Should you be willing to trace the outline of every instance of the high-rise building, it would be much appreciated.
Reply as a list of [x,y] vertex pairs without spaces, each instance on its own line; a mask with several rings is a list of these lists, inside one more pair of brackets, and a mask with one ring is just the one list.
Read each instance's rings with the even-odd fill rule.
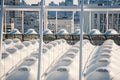
[[86,1],[90,4],[98,4],[98,6],[116,6],[120,5],[120,0],[88,0]]
[[[3,30],[7,32],[11,31],[12,28],[14,28],[13,24],[15,24],[14,21],[15,18],[19,17],[20,19],[19,15],[21,14],[17,11],[6,11],[5,14],[6,17],[4,18],[6,18],[4,22],[5,22],[5,25],[4,26],[6,27],[6,31],[5,29]],[[21,0],[4,0],[4,5],[20,5],[21,4]]]
[[[48,17],[55,17],[56,16],[56,12],[54,11],[48,11]],[[59,6],[56,4],[52,1],[53,2],[49,3],[49,6]]]
[[20,5],[21,0],[4,0],[5,5]]
[[73,6],[73,0],[65,0],[65,5],[68,6]]

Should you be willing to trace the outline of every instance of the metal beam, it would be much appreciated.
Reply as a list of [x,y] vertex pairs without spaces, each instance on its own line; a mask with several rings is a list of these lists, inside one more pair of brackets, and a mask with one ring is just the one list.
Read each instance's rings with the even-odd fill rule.
[[43,18],[44,8],[43,10],[44,6],[43,7],[44,3],[44,0],[41,0],[41,5],[38,5],[42,7],[39,9],[39,48],[38,61],[38,67],[37,80],[42,80],[41,75],[42,75],[41,72],[41,59],[42,55],[43,41]]
[[6,9],[4,10],[11,11],[39,11],[39,9],[42,9],[38,6],[25,6],[21,5],[23,6],[7,6],[3,7]]
[[106,17],[106,32],[108,29],[109,24],[108,20],[108,16],[109,12],[107,10]]
[[91,20],[92,16],[91,18],[91,12],[89,12],[89,33],[91,31],[91,27],[92,19]]
[[58,22],[57,24],[58,20],[57,22],[58,16],[57,18],[58,12],[56,10],[56,29],[55,33],[57,33],[58,27],[57,29],[58,26]]
[[22,34],[24,34],[24,11],[22,11]]
[[83,63],[82,65],[83,59],[83,55],[82,57],[83,49],[82,51],[83,47],[82,44],[83,46],[83,34],[84,20],[84,0],[82,0],[81,3],[80,7],[81,6],[80,19],[80,48],[79,61],[79,80],[82,80],[83,73],[82,71],[82,67]]
[[71,32],[72,34],[74,31],[74,14],[75,12],[73,10],[72,15],[72,21]]
[[[0,21],[0,60],[1,62],[2,54],[2,48],[3,36],[3,24],[4,12],[4,0],[1,0],[1,8]],[[1,67],[0,70],[1,72]],[[1,78],[1,74],[0,76]],[[0,78],[0,80],[1,80],[1,79]]]
[[[45,8],[47,12],[48,11],[81,11],[81,7],[79,6],[80,7],[76,6],[45,6],[44,10]],[[111,7],[105,6],[84,6],[84,11],[94,11],[92,12],[97,11],[120,11],[120,7],[118,5],[117,7],[115,6],[116,7],[112,6]],[[41,6],[25,6],[21,5],[23,6],[5,6],[5,10],[6,10],[10,11],[8,10],[12,11],[10,10],[19,11],[39,11],[40,7]]]
[[5,34],[7,34],[7,30],[6,32],[7,28],[6,30],[7,26],[6,23],[7,25],[6,13],[8,12],[5,11],[4,15],[5,13],[5,20],[4,18],[5,22],[5,23],[4,27],[5,25],[4,31],[5,29]]

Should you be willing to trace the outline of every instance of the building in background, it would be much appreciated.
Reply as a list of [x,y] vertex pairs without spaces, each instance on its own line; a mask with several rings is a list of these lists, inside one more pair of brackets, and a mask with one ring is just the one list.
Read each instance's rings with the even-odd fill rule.
[[39,12],[33,11],[25,11],[24,14],[24,32],[28,32],[26,31],[31,28],[34,29],[35,29],[36,32],[39,32]]
[[[14,28],[12,27],[19,29],[22,33],[22,25],[24,25],[24,32],[25,32],[30,28],[34,28],[38,33],[39,21],[38,23],[39,14],[36,12],[24,12],[22,15],[22,11],[6,11],[5,16],[5,21],[4,27],[5,25],[6,30],[4,28],[4,31],[10,32],[9,31]],[[69,26],[74,27],[74,29],[72,28],[68,28],[73,30],[68,30],[68,32],[72,32],[72,31],[79,28],[80,26],[79,15],[80,17],[79,12],[74,12],[74,14],[70,10],[69,12],[65,11],[59,11],[56,13],[55,11],[49,11],[47,15],[48,20],[47,24],[49,29],[53,30],[53,32],[55,32],[56,22],[55,24],[56,16],[58,19],[57,18],[58,27],[57,25],[58,29],[59,29],[63,28],[68,29],[67,27]],[[91,15],[91,29],[98,29],[102,32],[105,32],[107,28],[107,13],[105,12],[92,12]],[[118,0],[85,0],[85,6],[94,6],[92,7],[99,6],[107,6],[111,7],[114,6],[118,6],[120,5],[120,1]],[[109,10],[108,19],[108,28],[114,29],[120,32],[120,12],[110,12]],[[56,4],[53,2],[50,3],[49,6],[75,6],[73,2],[73,0],[67,0],[63,1],[58,4]],[[26,3],[22,0],[22,3],[21,0],[5,0],[5,5],[26,5]],[[88,12],[84,12],[85,16],[84,32],[88,32],[90,30],[89,27],[89,14]],[[65,27],[61,27],[60,24],[65,24],[67,25]],[[70,25],[66,24],[71,22],[75,23]],[[38,6],[35,4],[33,4],[33,6]],[[74,15],[74,19],[73,20],[73,15]],[[63,19],[63,23],[62,23],[62,19]],[[80,0],[79,4],[81,2]],[[41,2],[37,3],[40,4],[40,3]],[[23,17],[24,19],[24,20],[22,19]],[[24,22],[24,23],[22,22],[23,20]],[[70,19],[72,20],[67,20]],[[56,15],[57,13],[57,16]]]
[[[27,29],[28,28],[29,29],[30,28],[36,28],[37,27],[36,31],[37,30],[38,32],[38,21],[37,20],[39,19],[34,16],[36,16],[36,12],[29,12],[15,11],[6,11],[5,13],[5,17],[4,24],[5,22],[4,27],[4,31],[5,33],[9,33],[13,28],[17,28],[21,33],[22,31],[23,26],[22,28],[23,24],[24,26],[24,31],[23,29],[24,33]],[[4,4],[5,2],[5,5],[19,6],[22,5],[27,5],[24,0],[5,0]],[[37,16],[38,17],[38,13]],[[33,24],[34,22],[34,26]],[[29,26],[29,28],[27,27]],[[27,13],[29,14],[26,14]],[[35,19],[32,19],[33,18]],[[29,21],[26,21],[27,20]]]
[[119,32],[120,32],[120,12],[116,12],[118,11],[114,12],[109,12],[108,15],[108,27],[107,24],[107,13],[105,12],[100,13],[100,12],[93,13],[92,19],[94,19],[92,21],[93,25],[91,26],[95,26],[92,28],[98,29],[102,32],[105,32],[107,28],[110,29],[114,29]]
[[[15,24],[17,24],[15,22],[16,18],[19,18],[20,21],[20,15],[19,11],[6,11],[5,13],[5,17],[6,19],[4,21],[4,32],[6,32],[6,33],[11,31],[11,29],[15,28]],[[21,0],[4,0],[4,5],[9,5],[20,6],[21,2]],[[19,24],[18,23],[18,25],[19,25]]]
[[48,29],[49,29],[54,33],[55,33],[62,29],[66,29],[69,33],[73,33],[74,31],[74,26],[72,18],[57,18],[57,26],[56,23],[56,19],[54,18],[48,18]]
[[4,0],[4,4],[7,5],[20,5],[21,1],[22,0]]

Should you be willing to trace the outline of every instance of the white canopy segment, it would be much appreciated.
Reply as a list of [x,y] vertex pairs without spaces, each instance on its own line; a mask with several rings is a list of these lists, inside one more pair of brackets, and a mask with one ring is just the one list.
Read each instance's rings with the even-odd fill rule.
[[116,50],[120,49],[118,48],[120,47],[113,42],[115,41],[110,40],[106,40],[108,41],[105,41],[103,45],[99,48],[99,52],[93,54],[88,63],[88,66],[90,67],[87,68],[85,73],[87,80],[102,80],[100,79],[105,80],[110,80],[112,79],[120,72],[119,69],[120,66],[118,60],[119,62],[119,56],[118,58],[119,54],[115,52],[117,51]]
[[117,34],[119,33],[115,30],[113,29],[109,29],[103,34],[108,35],[114,34],[112,35]]
[[0,75],[4,75],[6,73],[12,68],[13,64],[13,59],[11,55],[12,54],[10,54],[7,52],[3,53],[2,54],[2,60],[0,65],[1,67],[0,68],[1,70]]
[[21,44],[21,43],[20,39],[15,38],[14,40],[13,38],[13,43],[16,44]]
[[49,29],[47,29],[43,31],[43,35],[52,34],[53,34],[51,30]]
[[[78,80],[79,74],[79,50],[79,43],[81,42],[78,42],[71,46],[63,39],[59,39],[59,40],[52,41],[48,43],[43,45],[42,56],[41,69],[42,79],[45,80]],[[115,44],[113,40],[107,40],[100,46],[95,46],[91,44],[89,40],[83,40],[83,65],[82,70],[84,74],[83,75],[83,80],[111,80],[111,79],[115,80],[119,80],[120,78],[118,73],[120,72],[119,67],[120,67],[119,62],[119,55],[120,48],[119,46]],[[8,39],[3,43],[9,44],[14,42],[14,44],[12,47],[8,47],[6,48],[4,53],[2,53],[2,61],[0,62],[2,71],[0,74],[2,75],[1,77],[7,74],[9,74],[6,76],[6,80],[37,80],[37,76],[38,56],[38,40],[22,41],[24,42],[19,41],[19,39],[13,39],[17,41],[13,42],[15,41]],[[12,45],[7,45],[10,46]]]
[[12,31],[8,33],[10,34],[21,34],[21,33],[18,29],[15,29],[11,30]]
[[67,30],[65,29],[61,29],[55,34],[60,35],[64,35],[69,34]]
[[13,46],[13,42],[12,39],[6,39],[3,43],[4,48],[9,48],[7,47]]
[[[62,39],[54,41],[53,41],[45,45],[44,45],[43,49],[42,60],[42,66],[41,64],[42,71],[42,75],[44,75],[48,69],[49,69],[52,64],[53,63],[57,61],[57,59],[59,59],[65,52],[66,54],[66,52],[70,47],[66,41]],[[25,59],[21,65],[17,68],[17,70],[8,76],[7,80],[13,80],[11,79],[20,80],[22,79],[23,80],[34,80],[34,79],[36,80],[37,78],[37,76],[34,76],[37,75],[37,71],[38,51],[37,52],[33,52],[29,58]],[[26,41],[25,41],[22,43],[26,46],[31,45]],[[21,66],[24,71],[25,68],[25,72],[26,70],[27,69],[27,72],[26,73],[19,71],[19,68],[21,71]],[[67,46],[65,48],[61,47],[63,46]],[[24,70],[23,67],[25,66],[27,66],[27,68],[25,67]],[[32,42],[34,43],[33,40]],[[33,74],[34,74],[34,75],[30,75]],[[59,50],[61,51],[58,51]],[[26,75],[23,75],[24,74]]]
[[[79,73],[78,75],[79,67],[79,63],[78,65],[79,61],[79,42],[77,43],[66,52],[58,61],[57,63],[56,61],[56,63],[53,67],[47,74],[48,74],[46,80],[78,80]],[[90,44],[87,40],[84,40],[83,45],[84,49],[83,47],[84,50],[88,43],[89,47],[91,45],[91,49],[94,49],[95,47]],[[89,51],[91,52],[92,50]],[[86,55],[85,53],[84,56]],[[84,78],[83,80],[85,80]]]
[[[119,27],[120,23],[120,6],[99,6],[98,4],[92,5],[88,5],[82,6],[84,2],[83,1],[85,0],[69,0],[67,6],[56,6],[51,2],[52,3],[50,4],[55,6],[32,6],[27,5],[23,6],[19,5],[14,6],[10,5],[4,5],[0,7],[1,18],[0,23],[1,23],[0,30],[1,34],[0,39],[1,58],[0,63],[0,80],[37,80],[37,76],[41,78],[40,80],[77,80],[81,79],[79,76],[81,76],[82,80],[120,80],[120,57],[119,59],[120,53],[120,46],[116,45],[114,41],[112,40],[107,40],[101,45],[95,45],[91,44],[89,40],[83,40],[83,34],[82,28],[84,27],[85,32],[90,31],[87,36],[92,35],[98,35],[105,34],[101,36],[105,36],[104,40],[105,39],[107,39],[106,36],[109,37],[108,35],[117,35],[119,38],[119,34],[116,30],[110,29],[109,30],[110,27],[115,28]],[[39,31],[40,35],[33,29],[29,29],[25,34],[29,35],[30,34],[35,34],[39,35],[40,39],[36,40],[22,41],[18,39],[7,39],[3,41],[3,34],[4,34],[2,29],[4,29],[3,27],[7,28],[12,23],[10,22],[15,23],[19,22],[17,21],[14,22],[13,20],[17,20],[18,17],[19,19],[21,24],[19,25],[16,24],[15,27],[20,27],[20,25],[22,29],[22,33],[24,33],[25,22],[24,21],[26,17],[24,16],[26,16],[25,12],[34,12],[34,11],[39,13],[39,21],[38,19],[36,20],[39,26]],[[71,36],[71,35],[69,36],[71,40],[67,41],[72,43],[72,42],[73,36],[76,35],[80,35],[80,41],[82,42],[77,42],[74,44],[68,44],[66,40],[62,39],[55,40],[45,44],[43,41],[43,35],[52,34],[54,33],[48,29],[43,32],[43,26],[44,24],[44,29],[46,29],[48,24],[54,24],[56,28],[55,28],[57,32],[55,36],[58,35],[57,38],[58,38],[63,35],[69,35],[68,31],[64,29],[59,30],[62,26],[60,27],[58,22],[57,21],[58,17],[57,12],[65,12],[63,11],[67,12],[70,16],[69,12],[73,14],[71,20],[70,19],[71,25],[73,28],[75,23],[76,28],[80,26],[81,27],[80,31],[79,29],[74,32],[72,37]],[[53,23],[49,22],[48,17],[48,11],[52,11],[57,13],[55,19]],[[18,34],[22,35],[21,33],[18,29],[14,29],[8,34]],[[80,18],[80,24],[76,24],[76,22],[74,22],[74,19],[79,19],[75,16],[80,13],[81,13]],[[64,5],[64,1],[68,1],[66,0],[52,0],[56,3],[62,2],[59,4]],[[102,29],[103,31],[107,30],[105,33],[101,33],[99,30],[95,29],[91,30],[93,27]],[[7,17],[11,15],[11,11],[12,13],[16,12],[13,15],[15,19],[12,19],[12,17],[10,17],[10,21]],[[42,0],[40,1],[45,1],[45,5],[47,4],[48,5],[51,0]],[[25,0],[29,2],[33,1],[35,0]],[[78,2],[81,3],[81,7],[79,4],[77,7]],[[81,15],[85,12],[85,17]],[[72,1],[74,6],[68,6],[72,4],[72,3]],[[5,37],[6,35],[7,29],[5,30]],[[24,4],[24,0],[18,0],[21,1],[19,2],[23,1]],[[83,72],[82,77],[81,72]],[[113,19],[114,20],[109,20],[109,19]],[[1,0],[1,4],[3,0]],[[84,22],[83,18],[85,18]],[[35,5],[34,3],[31,4]],[[81,66],[82,63],[82,68]]]
[[[12,39],[14,40],[10,39],[8,39],[4,41],[4,43],[5,47],[3,47],[2,60],[0,63],[2,63],[0,65],[1,65],[0,69],[2,70],[0,73],[1,76],[0,77],[4,76],[5,75],[10,72],[14,67],[15,69],[15,66],[20,64],[21,60],[22,62],[24,58],[25,58],[38,49],[38,44],[37,46],[38,42],[37,40],[26,41],[22,42],[18,39]],[[35,46],[37,47],[34,47]]]
[[103,34],[97,29],[93,29],[87,34],[91,35],[98,34]]
[[[72,34],[73,35],[80,35],[80,29],[76,29]],[[84,31],[83,34],[85,34]]]
[[24,34],[37,34],[37,32],[33,29],[28,29],[28,31]]

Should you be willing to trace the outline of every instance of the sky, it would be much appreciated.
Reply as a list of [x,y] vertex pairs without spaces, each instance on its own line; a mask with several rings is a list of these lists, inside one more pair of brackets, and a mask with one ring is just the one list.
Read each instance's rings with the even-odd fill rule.
[[[26,0],[24,1],[28,4],[32,4],[30,3],[34,4],[39,3],[37,2],[41,0]],[[47,6],[51,1],[53,1],[57,4],[62,1],[66,1],[64,0],[47,0],[45,1],[46,3]],[[77,0],[73,0],[75,4],[77,4]]]

